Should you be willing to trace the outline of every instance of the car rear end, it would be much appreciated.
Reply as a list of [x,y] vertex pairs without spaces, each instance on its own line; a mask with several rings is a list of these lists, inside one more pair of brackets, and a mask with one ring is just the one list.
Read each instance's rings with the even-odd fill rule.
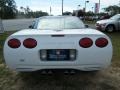
[[34,30],[36,31],[30,30],[26,31],[22,31],[12,35],[6,40],[4,47],[4,55],[6,63],[11,69],[18,71],[34,71],[46,69],[71,69],[87,71],[98,70],[100,70],[109,66],[111,62],[112,54],[112,45],[110,40],[106,35],[99,32],[100,31],[92,30],[85,30],[87,31],[81,30],[70,30],[56,31],[52,31],[48,33],[45,33],[48,31],[44,31]]

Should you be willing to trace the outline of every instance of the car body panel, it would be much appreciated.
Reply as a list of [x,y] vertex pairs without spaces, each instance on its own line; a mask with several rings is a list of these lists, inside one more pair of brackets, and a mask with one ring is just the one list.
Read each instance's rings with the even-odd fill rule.
[[[56,29],[51,30],[47,30],[31,29],[27,29],[19,31],[9,36],[5,42],[4,47],[4,56],[6,64],[13,70],[20,71],[33,71],[45,69],[66,69],[64,68],[70,69],[74,69],[88,71],[96,70],[100,70],[107,67],[111,64],[111,62],[113,51],[112,44],[110,39],[108,36],[97,30],[92,29],[88,28],[84,28],[82,29],[64,29],[54,30]],[[45,50],[52,49],[75,49],[76,51],[76,59],[73,61],[45,61],[41,60],[40,55],[41,55],[40,50],[42,50],[43,49],[47,49]],[[34,48],[29,49],[29,48],[24,47],[23,43],[26,38],[32,38],[36,40],[37,42],[37,46]],[[91,39],[93,41],[93,45],[92,46],[88,48],[84,48],[79,45],[80,40],[87,37]],[[100,37],[105,38],[108,40],[108,44],[106,47],[102,48],[100,48],[95,45],[95,41],[99,38],[102,38]],[[21,43],[21,46],[18,48],[10,48],[8,45],[8,41],[14,38],[18,39]],[[56,37],[53,37],[53,35],[56,35]],[[59,37],[60,34],[63,37]],[[58,34],[58,38],[57,36]]]
[[[107,26],[112,25],[114,25],[115,29],[116,30],[120,30],[120,19],[119,20],[109,19],[104,19],[106,20],[101,20],[96,22],[96,29],[103,31],[105,31],[107,27]],[[119,15],[120,18],[120,15],[120,14],[116,14]],[[97,25],[98,24],[100,25]],[[104,26],[104,24],[105,24],[105,25]]]
[[62,34],[68,35],[66,34],[71,35],[69,34],[75,35],[73,34],[77,35],[75,34],[82,34],[80,35],[84,34],[82,35],[87,34],[92,34],[99,35],[103,35],[103,33],[101,32],[99,32],[96,30],[88,28],[84,29],[74,29],[70,30],[68,29],[54,30],[43,30],[31,29],[27,29],[19,31],[13,34],[14,36],[18,36],[21,35],[19,36],[23,35],[27,35],[25,36],[30,35],[56,35],[59,34],[57,35]]
[[[58,68],[58,66],[62,68],[68,67],[70,68],[73,66],[76,70],[78,66],[79,68],[77,69],[82,70],[91,70],[104,68],[110,65],[112,56],[112,45],[110,39],[104,34],[96,30],[88,29],[86,30],[74,30],[74,32],[71,31],[71,30],[55,31],[45,31],[35,30],[37,31],[30,30],[26,30],[20,31],[12,35],[6,40],[4,48],[4,56],[7,64],[11,69],[20,70],[27,70],[29,69],[32,71],[41,69],[45,69],[49,67],[54,68]],[[45,62],[40,60],[40,50],[43,49],[76,49],[77,51],[77,59],[74,61],[49,61]],[[94,43],[92,47],[85,49],[80,47],[79,44],[79,40],[84,37],[89,37],[95,42],[96,39],[100,37],[104,37],[108,39],[109,41],[109,43],[107,47],[103,48],[102,49],[95,46],[95,44]],[[7,45],[7,41],[10,39],[15,38],[19,39],[22,43],[26,38],[31,38],[31,37],[37,40],[38,44],[36,45],[38,46],[33,49],[28,49],[21,45],[21,47],[17,49],[12,49]],[[52,37],[50,36],[54,34],[58,34],[65,35],[65,37]],[[91,68],[91,69],[89,68],[90,66]],[[29,68],[33,68],[31,69]]]

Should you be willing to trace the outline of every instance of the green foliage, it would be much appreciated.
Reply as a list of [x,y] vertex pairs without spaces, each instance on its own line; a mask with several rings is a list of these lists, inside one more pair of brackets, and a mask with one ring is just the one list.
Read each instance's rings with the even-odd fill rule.
[[105,8],[104,7],[104,11],[105,11],[111,14],[112,15],[114,15],[120,13],[120,7],[115,5],[113,6],[109,6]]
[[83,12],[85,11],[79,10],[78,12],[78,16],[84,16],[85,13]]
[[89,11],[90,12],[86,12],[86,16],[91,16],[95,15],[93,12]]
[[62,14],[64,15],[72,15],[72,13],[67,11]]
[[43,16],[48,16],[48,13],[47,12],[37,11],[36,12],[30,11],[32,12],[28,12],[26,15],[26,17],[30,18],[29,17],[37,18]]
[[47,12],[39,11],[32,11],[27,5],[26,9],[25,7],[20,7],[20,11],[18,12],[18,16],[29,18],[37,18],[43,16],[48,16],[48,13]]
[[91,16],[95,15],[93,12],[89,11],[85,13],[83,10],[75,10],[77,11],[73,12],[73,16],[75,16],[77,14],[78,17],[82,16],[80,17],[87,16]]
[[16,4],[14,0],[0,0],[0,17],[4,19],[15,18],[16,12],[17,11],[16,8]]

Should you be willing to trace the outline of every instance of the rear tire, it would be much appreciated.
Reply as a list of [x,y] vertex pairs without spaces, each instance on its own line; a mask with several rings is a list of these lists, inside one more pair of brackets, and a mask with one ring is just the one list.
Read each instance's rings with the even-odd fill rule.
[[111,33],[111,31],[112,33],[115,29],[114,25],[109,25],[106,27],[106,31]]

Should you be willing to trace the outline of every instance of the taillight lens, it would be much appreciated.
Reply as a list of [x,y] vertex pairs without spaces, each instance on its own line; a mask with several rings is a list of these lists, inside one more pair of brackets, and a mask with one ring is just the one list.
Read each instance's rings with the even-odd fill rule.
[[24,39],[23,45],[27,48],[31,48],[29,49],[34,48],[37,46],[37,41],[35,39],[29,38],[25,40]]
[[12,38],[14,39],[10,39],[8,42],[8,46],[12,48],[19,48],[21,44],[21,43],[18,39]]
[[93,45],[93,41],[89,38],[83,38],[79,41],[79,45],[84,48],[88,48],[92,46]]
[[108,40],[105,38],[98,38],[95,43],[96,45],[97,46],[101,48],[106,47],[108,44]]

